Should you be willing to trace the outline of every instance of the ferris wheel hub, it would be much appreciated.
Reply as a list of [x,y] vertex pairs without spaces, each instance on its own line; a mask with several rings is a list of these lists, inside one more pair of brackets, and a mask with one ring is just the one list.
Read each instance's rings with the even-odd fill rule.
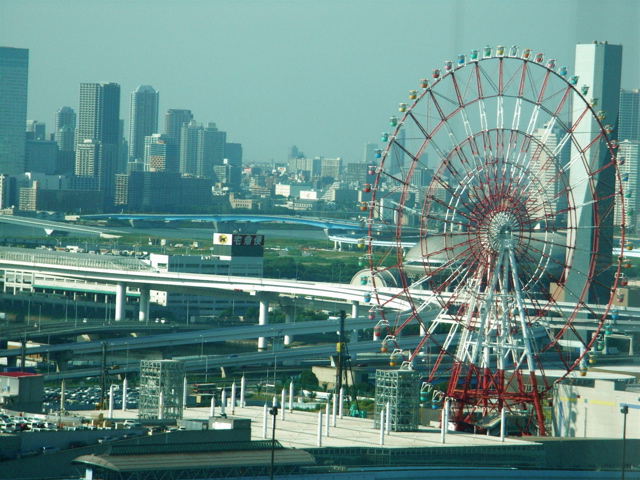
[[499,253],[503,240],[512,238],[513,234],[520,230],[520,223],[518,218],[514,213],[506,211],[499,211],[489,216],[489,220],[486,222],[484,230],[480,232],[484,240],[482,243],[484,248],[488,249],[493,253]]

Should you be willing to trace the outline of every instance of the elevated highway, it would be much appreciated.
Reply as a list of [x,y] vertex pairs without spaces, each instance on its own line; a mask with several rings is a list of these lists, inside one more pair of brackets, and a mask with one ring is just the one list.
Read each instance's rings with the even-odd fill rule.
[[[116,324],[124,320],[124,299],[127,286],[140,289],[140,315],[138,320],[146,323],[148,319],[148,294],[151,289],[243,299],[251,298],[260,303],[260,325],[227,329],[224,333],[219,329],[202,330],[197,333],[183,332],[134,338],[108,340],[108,347],[112,352],[138,348],[156,348],[200,342],[258,338],[258,349],[265,350],[268,337],[336,331],[338,324],[329,322],[292,323],[292,315],[287,316],[288,323],[268,325],[268,309],[270,304],[293,305],[301,301],[313,303],[322,302],[334,309],[351,307],[352,318],[347,321],[346,328],[353,330],[374,327],[375,321],[357,315],[359,305],[369,306],[364,297],[375,293],[388,312],[397,311],[401,317],[412,308],[402,289],[388,287],[378,288],[374,293],[370,285],[331,284],[282,279],[241,277],[156,271],[141,260],[122,257],[75,254],[8,248],[0,248],[0,270],[12,269],[54,276],[58,278],[78,279],[116,286]],[[74,353],[96,353],[103,348],[103,342],[82,342],[78,343],[27,348],[26,355],[50,353],[54,355],[72,349]],[[625,333],[638,330],[640,309],[627,307],[622,313],[614,332]],[[594,320],[585,315],[574,322],[574,328],[594,329]],[[411,294],[415,302],[428,302],[433,293],[425,290],[417,290]],[[559,328],[563,326],[564,318],[547,318],[548,327]],[[15,350],[0,351],[0,356],[10,357],[23,354]],[[568,303],[559,305],[569,315],[576,309],[573,305]],[[589,306],[589,310],[597,314],[604,314],[604,306]],[[435,315],[440,311],[433,298],[434,307],[430,314]]]

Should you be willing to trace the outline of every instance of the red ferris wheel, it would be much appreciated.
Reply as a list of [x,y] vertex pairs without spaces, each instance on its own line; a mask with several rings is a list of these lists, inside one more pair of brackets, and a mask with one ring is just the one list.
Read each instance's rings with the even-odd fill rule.
[[[480,419],[503,410],[528,416],[528,430],[545,434],[543,405],[554,381],[583,368],[585,359],[601,328],[609,318],[621,270],[625,266],[623,194],[624,179],[618,172],[617,145],[605,113],[580,79],[539,53],[500,46],[460,55],[421,81],[419,89],[409,91],[409,102],[399,104],[399,113],[390,118],[390,131],[381,135],[386,147],[375,151],[375,159],[368,168],[374,179],[366,186],[369,230],[367,256],[370,267],[372,305],[379,320],[377,331],[385,331],[383,349],[394,351],[395,363],[424,372],[423,390],[434,400],[449,399],[454,421],[480,424]],[[392,275],[411,309],[394,314],[376,294],[386,284]],[[396,339],[404,329],[419,330],[422,336],[418,348],[407,353],[398,348]],[[391,248],[379,247],[381,238],[393,239]]]

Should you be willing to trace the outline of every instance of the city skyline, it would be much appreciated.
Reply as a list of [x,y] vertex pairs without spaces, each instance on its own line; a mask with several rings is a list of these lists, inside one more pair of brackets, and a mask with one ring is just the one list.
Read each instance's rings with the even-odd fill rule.
[[[122,85],[121,113],[129,110],[125,95],[141,85],[153,85],[160,93],[160,115],[170,109],[189,109],[200,123],[214,122],[229,135],[229,141],[243,144],[246,162],[285,161],[290,145],[296,145],[310,156],[341,157],[346,163],[362,161],[364,144],[375,141],[399,103],[407,100],[407,93],[445,61],[486,44],[518,44],[557,59],[558,64],[573,66],[575,44],[597,40],[624,45],[623,89],[638,88],[638,33],[634,27],[640,17],[640,8],[635,1],[616,2],[603,11],[601,1],[523,2],[486,1],[480,9],[471,1],[443,2],[251,2],[156,2],[151,10],[148,2],[58,2],[1,0],[0,5],[0,45],[30,49],[28,118],[44,122],[51,133],[55,111],[66,105],[76,109],[79,83],[109,81]],[[88,17],[101,18],[101,22],[82,23],[69,13],[80,7]],[[51,24],[58,26],[55,37],[46,33]],[[554,35],[540,35],[541,27]]]

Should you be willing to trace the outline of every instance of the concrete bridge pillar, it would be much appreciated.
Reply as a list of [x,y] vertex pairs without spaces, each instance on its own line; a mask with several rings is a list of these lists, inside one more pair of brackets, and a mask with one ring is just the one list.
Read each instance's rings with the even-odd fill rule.
[[[291,324],[295,323],[295,307],[291,306],[286,306],[281,308],[285,315],[285,324]],[[294,337],[290,334],[288,335],[284,335],[284,345],[290,345],[293,341]]]
[[57,352],[52,354],[53,359],[56,366],[56,371],[59,372],[68,371],[68,362],[73,359],[73,351],[63,351],[61,352]]
[[144,322],[148,321],[149,317],[149,310],[150,290],[148,286],[141,286],[140,290],[139,311],[138,316],[139,321]]
[[[268,311],[269,303],[267,299],[261,299],[259,306],[259,325],[268,325],[269,321],[268,315]],[[266,337],[258,337],[258,350],[262,351],[267,349],[267,342]]]
[[[7,365],[7,367],[17,367],[18,365],[18,357],[16,356],[6,357]],[[5,348],[7,347],[2,347]]]
[[115,321],[125,320],[126,312],[125,314],[126,292],[126,284],[123,282],[118,282],[116,286],[115,311]]

